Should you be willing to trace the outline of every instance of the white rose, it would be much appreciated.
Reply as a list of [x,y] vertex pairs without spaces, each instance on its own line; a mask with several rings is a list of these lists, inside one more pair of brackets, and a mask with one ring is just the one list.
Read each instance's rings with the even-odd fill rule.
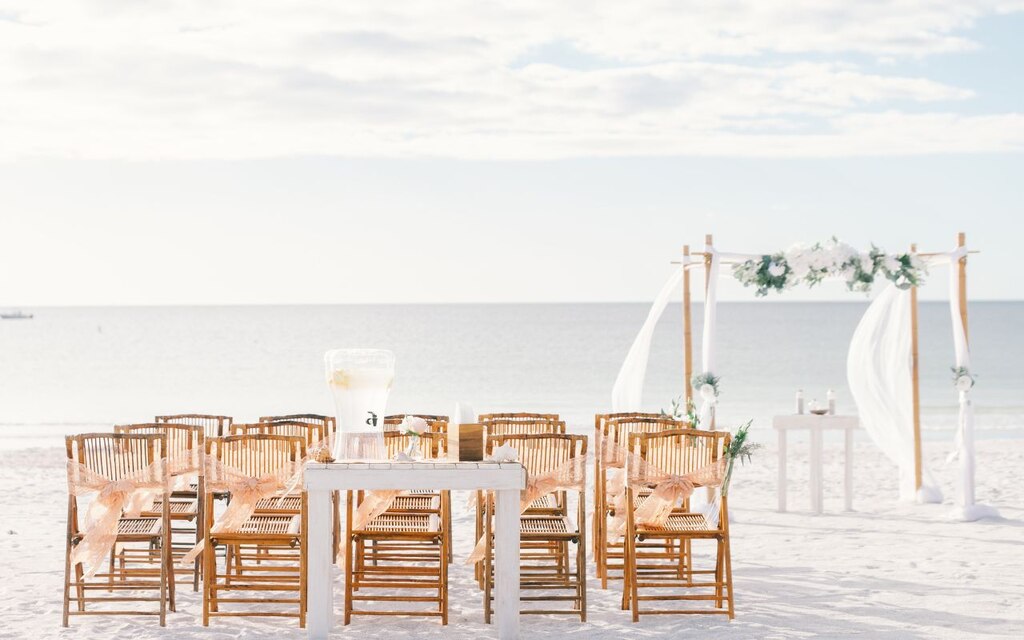
[[871,274],[874,266],[873,261],[868,254],[860,257],[860,267],[863,272]]
[[404,431],[413,433],[420,435],[427,431],[429,426],[423,418],[412,416],[406,416],[403,420],[401,426]]
[[710,384],[706,383],[700,387],[699,392],[702,399],[707,400],[712,400],[716,395],[714,386]]
[[774,262],[771,262],[768,267],[768,271],[770,275],[774,277],[778,277],[782,276],[785,272],[785,267]]
[[883,260],[883,268],[889,272],[894,273],[900,270],[901,266],[900,262],[892,255],[886,255]]
[[974,382],[969,375],[960,375],[956,380],[955,384],[958,391],[962,392],[966,392],[970,390],[973,386]]

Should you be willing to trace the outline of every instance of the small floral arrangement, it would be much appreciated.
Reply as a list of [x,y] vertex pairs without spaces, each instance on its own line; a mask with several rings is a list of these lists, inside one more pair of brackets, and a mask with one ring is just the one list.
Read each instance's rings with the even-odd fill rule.
[[412,436],[417,438],[429,430],[429,425],[425,419],[415,416],[405,416],[400,425],[400,429],[404,435]]
[[695,375],[691,380],[691,386],[700,393],[701,397],[706,400],[710,400],[719,396],[719,387],[720,377],[708,372]]
[[958,391],[963,392],[969,391],[976,383],[975,377],[972,375],[967,367],[951,367],[955,387]]
[[920,285],[926,272],[925,265],[915,253],[887,254],[873,244],[869,252],[862,254],[853,247],[833,237],[827,242],[810,245],[796,244],[785,251],[765,255],[733,266],[733,275],[742,285],[756,287],[756,295],[765,296],[771,291],[782,291],[803,282],[812,287],[831,276],[841,278],[851,291],[868,292],[878,276],[883,276],[902,289]]
[[694,428],[699,428],[700,420],[695,404],[692,399],[685,400],[685,410],[680,396],[671,400],[671,413],[667,412],[663,409],[660,410],[661,415],[675,419],[685,421]]
[[741,464],[751,460],[754,452],[763,446],[757,443],[748,442],[748,431],[752,422],[750,421],[741,426],[733,436],[729,446],[725,453],[727,467],[721,488],[721,495],[726,496],[736,460],[740,460]]

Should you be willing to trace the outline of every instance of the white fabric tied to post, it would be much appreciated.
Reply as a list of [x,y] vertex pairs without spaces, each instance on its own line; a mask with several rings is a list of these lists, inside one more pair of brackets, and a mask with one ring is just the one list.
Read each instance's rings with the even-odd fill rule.
[[[956,497],[957,508],[953,515],[955,519],[971,521],[986,517],[998,517],[998,511],[991,506],[976,504],[974,500],[975,495],[974,409],[970,395],[972,384],[961,384],[957,381],[959,407],[957,428],[954,443],[954,449],[947,460],[958,460],[960,480]],[[967,247],[957,247],[954,251],[929,257],[928,265],[949,264],[949,287],[950,309],[953,331],[955,366],[970,371],[971,361],[966,329],[963,322],[959,272],[959,261],[967,256]]]

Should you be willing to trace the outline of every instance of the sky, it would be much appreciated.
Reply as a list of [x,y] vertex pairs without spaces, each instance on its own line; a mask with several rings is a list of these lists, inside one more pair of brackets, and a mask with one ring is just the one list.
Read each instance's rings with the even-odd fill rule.
[[[969,288],[975,299],[1024,299],[1015,253],[1024,234],[1024,2],[920,0],[873,2],[824,1],[443,2],[0,0],[0,307],[45,305],[438,302],[644,301],[653,297],[686,243],[698,247],[710,232],[721,250],[764,254],[835,235],[860,248],[949,250],[959,230],[980,254],[971,258]],[[813,291],[791,290],[782,299],[852,299],[837,282]],[[933,273],[922,296],[944,297],[945,273]],[[752,299],[752,291],[724,281],[721,299]]]

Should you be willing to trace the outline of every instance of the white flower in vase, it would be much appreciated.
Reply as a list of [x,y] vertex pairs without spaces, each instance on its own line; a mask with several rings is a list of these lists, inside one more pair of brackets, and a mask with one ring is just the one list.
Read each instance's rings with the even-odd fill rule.
[[768,271],[771,276],[776,277],[780,277],[785,274],[785,267],[773,261],[768,265]]
[[406,416],[401,423],[401,427],[403,432],[409,435],[420,436],[430,428],[426,420],[422,418],[414,416]]

